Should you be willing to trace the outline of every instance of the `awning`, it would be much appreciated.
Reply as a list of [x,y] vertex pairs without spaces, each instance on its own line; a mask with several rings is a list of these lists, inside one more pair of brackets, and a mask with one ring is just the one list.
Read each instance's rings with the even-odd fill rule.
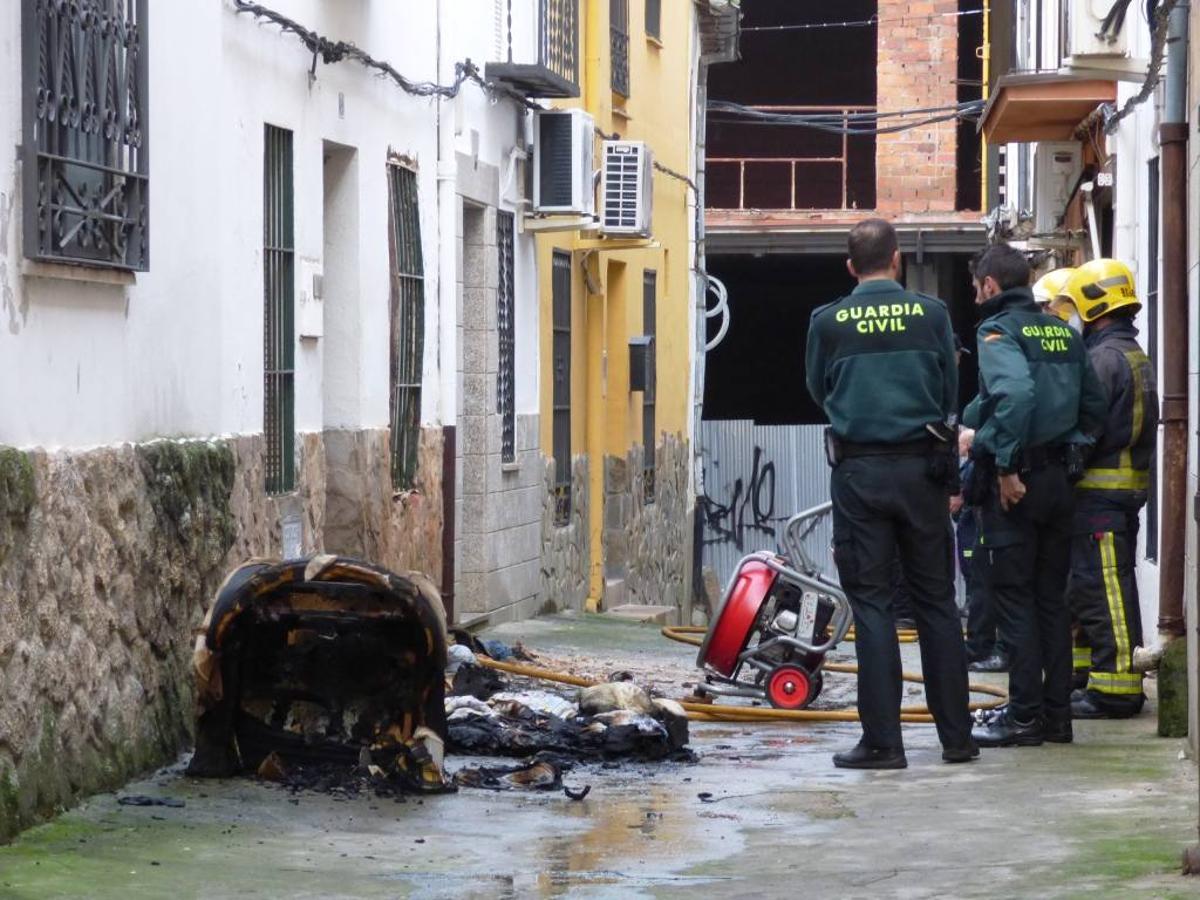
[[1076,74],[1051,72],[1007,75],[999,79],[983,113],[979,128],[990,143],[1027,142],[1050,140],[1072,140],[1079,124],[1102,103],[1112,103],[1116,101],[1117,89],[1116,80],[1080,76]]

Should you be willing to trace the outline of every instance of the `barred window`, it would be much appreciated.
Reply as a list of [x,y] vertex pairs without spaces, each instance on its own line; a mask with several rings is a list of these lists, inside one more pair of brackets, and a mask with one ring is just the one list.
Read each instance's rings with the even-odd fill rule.
[[645,335],[651,338],[648,348],[648,369],[645,389],[643,393],[643,446],[644,450],[643,477],[644,499],[646,503],[654,502],[656,495],[656,463],[655,459],[657,435],[656,422],[656,340],[657,272],[645,269],[643,288],[643,330]]
[[555,520],[557,525],[565,525],[569,521],[571,510],[571,340],[571,255],[567,251],[555,250],[553,254],[552,275],[553,338],[552,361],[553,371],[552,450],[555,462]]
[[294,253],[293,136],[291,131],[267,125],[265,129],[264,156],[264,415],[266,491],[274,494],[292,491],[295,483],[294,382]]
[[514,215],[506,212],[497,212],[497,250],[499,258],[499,280],[497,294],[497,324],[499,348],[499,359],[497,381],[497,411],[501,418],[501,458],[503,463],[512,463],[516,460],[515,437],[515,353],[514,226]]
[[390,305],[391,471],[393,490],[408,490],[416,485],[420,418],[424,340],[424,277],[416,174],[411,168],[389,163],[391,291]]
[[25,255],[34,260],[79,264],[134,271],[149,269],[148,231],[147,0],[93,0],[87,3],[23,0],[21,11],[23,70],[23,210]]
[[630,96],[629,49],[629,0],[610,0],[610,46],[611,68],[611,88],[613,92],[627,98]]
[[646,0],[645,7],[645,29],[647,37],[657,40],[661,40],[661,15],[662,7],[661,0]]

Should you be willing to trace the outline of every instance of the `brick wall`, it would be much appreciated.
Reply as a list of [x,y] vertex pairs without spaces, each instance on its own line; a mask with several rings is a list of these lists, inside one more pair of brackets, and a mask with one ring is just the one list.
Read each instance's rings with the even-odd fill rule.
[[[958,12],[957,0],[880,0],[878,7],[878,106],[880,113],[902,109],[950,106],[957,101],[955,80],[957,76],[957,17],[939,14]],[[956,136],[954,120],[878,137],[877,145],[877,207],[880,212],[915,214],[955,210]]]

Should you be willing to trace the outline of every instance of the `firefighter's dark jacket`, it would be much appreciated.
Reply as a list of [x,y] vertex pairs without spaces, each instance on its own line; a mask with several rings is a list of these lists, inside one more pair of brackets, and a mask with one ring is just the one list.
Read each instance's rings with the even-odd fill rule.
[[1105,328],[1089,327],[1084,339],[1092,365],[1108,394],[1109,403],[1082,481],[1077,485],[1082,492],[1103,491],[1111,501],[1119,499],[1136,508],[1145,502],[1151,458],[1154,454],[1158,421],[1158,401],[1153,367],[1137,341],[1137,330],[1131,320],[1118,318]]
[[926,425],[944,421],[957,410],[957,372],[950,319],[943,301],[907,291],[891,279],[862,281],[850,295],[815,310],[811,316],[806,353],[806,381],[811,396],[825,411],[834,432],[843,439],[858,443],[903,443],[928,437]]
[[1040,311],[1029,288],[1014,288],[1001,293],[982,304],[977,345],[980,375],[979,393],[963,413],[964,424],[977,430],[974,441],[975,451],[992,455],[1001,472],[1017,467],[1021,450],[1065,443],[1086,443],[1100,427],[1107,409],[1106,393],[1089,362],[1082,338],[1064,322]]

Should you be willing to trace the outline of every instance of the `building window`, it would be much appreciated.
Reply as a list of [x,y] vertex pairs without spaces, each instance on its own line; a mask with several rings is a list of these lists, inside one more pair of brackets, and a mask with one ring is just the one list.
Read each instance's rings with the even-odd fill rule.
[[647,37],[656,40],[661,41],[661,14],[662,4],[661,0],[646,0],[645,9],[645,29]]
[[389,245],[392,274],[390,304],[390,384],[391,474],[393,490],[409,490],[415,486],[417,477],[424,340],[424,276],[416,172],[405,166],[389,163]]
[[643,405],[643,485],[645,502],[652,503],[656,496],[656,463],[655,458],[657,438],[656,417],[656,339],[657,272],[645,269],[643,289],[643,329],[645,336],[649,337],[646,386],[642,393]]
[[515,463],[515,364],[514,215],[506,212],[497,212],[497,248],[499,259],[499,280],[497,294],[497,324],[499,348],[499,356],[497,382],[497,411],[501,418],[501,459],[503,463]]
[[291,491],[295,486],[294,381],[294,253],[293,136],[291,131],[267,125],[265,129],[264,170],[264,415],[266,491],[273,494]]
[[570,519],[572,470],[571,449],[571,354],[572,345],[571,322],[571,255],[567,251],[555,250],[553,254],[552,271],[553,340],[552,359],[553,372],[552,449],[555,462],[554,494],[555,498],[555,524],[566,525]]
[[[1148,354],[1157,372],[1159,341],[1159,262],[1160,176],[1159,157],[1154,157],[1148,161],[1147,213],[1148,239],[1146,298],[1146,313],[1148,325]],[[1151,454],[1146,522],[1147,526],[1145,555],[1148,560],[1157,560],[1159,537],[1159,492],[1157,451]]]
[[23,96],[23,207],[25,255],[35,260],[141,271],[149,269],[148,246],[147,0],[95,0],[89,3],[24,0],[21,12],[24,73]]
[[611,81],[611,90],[627,99],[630,95],[629,58],[629,0],[610,0],[610,51],[612,72]]

